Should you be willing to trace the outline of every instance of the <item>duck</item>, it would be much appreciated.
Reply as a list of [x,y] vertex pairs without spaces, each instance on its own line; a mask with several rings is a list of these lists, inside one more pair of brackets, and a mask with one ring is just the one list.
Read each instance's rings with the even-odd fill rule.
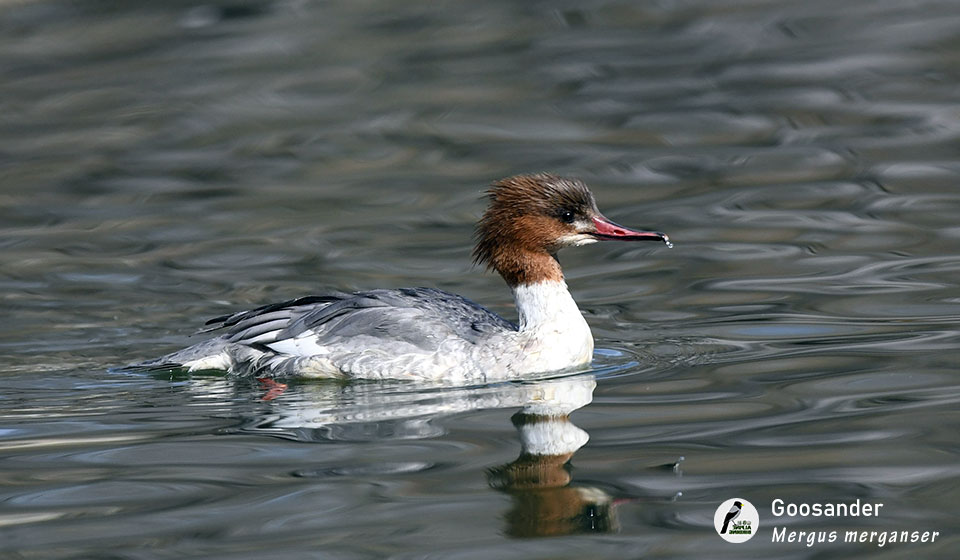
[[165,356],[134,365],[151,369],[210,370],[269,378],[287,377],[378,380],[387,379],[472,383],[586,368],[592,360],[594,345],[591,330],[569,291],[557,255],[560,250],[605,241],[658,241],[672,247],[669,237],[660,231],[629,229],[603,217],[589,188],[581,180],[547,173],[515,175],[494,182],[487,192],[488,206],[476,226],[473,262],[499,274],[512,292],[519,320],[515,323],[464,297],[431,287],[366,290],[352,293],[333,291],[300,297],[210,319],[201,332],[213,337]]

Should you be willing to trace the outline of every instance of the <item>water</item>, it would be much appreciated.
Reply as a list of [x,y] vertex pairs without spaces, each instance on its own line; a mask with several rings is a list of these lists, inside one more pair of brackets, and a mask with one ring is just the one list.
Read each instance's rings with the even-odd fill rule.
[[[0,7],[0,288],[4,320],[0,328],[0,549],[4,558],[607,558],[611,557],[954,558],[958,547],[958,343],[960,244],[957,148],[960,137],[960,6],[951,1],[721,1],[400,4],[380,2],[5,2]],[[532,170],[574,174],[592,185],[602,211],[620,224],[665,230],[677,246],[603,244],[562,254],[570,286],[593,327],[598,346],[593,372],[566,378],[462,388],[292,382],[283,387],[217,376],[154,376],[111,373],[109,368],[181,348],[208,317],[329,288],[441,286],[511,315],[509,293],[498,279],[469,266],[470,235],[484,185],[503,176]],[[801,530],[940,530],[934,544],[771,543],[773,527]],[[712,530],[714,509],[732,496],[746,498],[760,509],[760,533],[745,545],[727,545]],[[773,517],[771,502],[883,502],[880,516],[836,519]]]

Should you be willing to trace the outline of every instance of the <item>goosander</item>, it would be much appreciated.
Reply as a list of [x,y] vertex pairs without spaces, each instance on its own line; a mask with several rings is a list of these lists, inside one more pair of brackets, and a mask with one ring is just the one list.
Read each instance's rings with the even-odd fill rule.
[[219,336],[137,366],[155,369],[215,370],[272,377],[288,376],[351,379],[404,379],[455,382],[479,382],[574,368],[590,363],[594,346],[590,329],[569,292],[556,254],[559,249],[607,240],[635,241],[656,240],[672,246],[666,233],[631,230],[611,222],[600,213],[590,190],[582,181],[543,173],[510,177],[495,182],[487,192],[490,204],[476,227],[474,261],[498,272],[512,290],[520,321],[514,323],[461,296],[431,288],[380,289],[353,293],[334,292],[303,297],[211,319],[203,333],[219,331]]

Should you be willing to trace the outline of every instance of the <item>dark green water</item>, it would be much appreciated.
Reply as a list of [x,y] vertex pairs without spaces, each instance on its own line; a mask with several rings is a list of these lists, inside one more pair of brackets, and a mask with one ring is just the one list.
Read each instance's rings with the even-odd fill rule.
[[[290,2],[0,2],[0,558],[401,558],[955,558],[960,546],[960,380],[960,187],[960,4],[949,1],[777,1],[324,3]],[[210,376],[168,378],[111,373],[109,368],[179,349],[208,317],[322,290],[431,285],[462,294],[511,316],[510,295],[500,280],[469,266],[470,237],[485,185],[505,175],[535,171],[567,173],[587,180],[611,220],[669,232],[677,247],[602,244],[561,254],[569,283],[597,338],[595,371],[570,378],[463,388],[290,383],[284,391],[249,380]],[[940,531],[934,543],[772,543],[774,527],[809,531]],[[747,498],[760,512],[758,535],[745,544],[725,544],[713,529],[714,510],[732,497]],[[774,517],[770,505],[777,498],[790,502],[884,503],[878,517]]]

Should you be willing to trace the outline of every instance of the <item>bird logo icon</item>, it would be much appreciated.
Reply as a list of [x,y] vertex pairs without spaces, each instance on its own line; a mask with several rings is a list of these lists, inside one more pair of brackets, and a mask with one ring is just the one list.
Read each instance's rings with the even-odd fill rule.
[[715,512],[714,519],[714,525],[717,532],[724,540],[733,543],[744,543],[756,534],[759,524],[759,516],[755,507],[748,501],[742,498],[731,498],[719,505]]
[[738,500],[733,502],[733,505],[729,511],[724,518],[723,525],[720,531],[721,535],[727,533],[729,528],[730,522],[739,516],[742,510],[743,502]]

